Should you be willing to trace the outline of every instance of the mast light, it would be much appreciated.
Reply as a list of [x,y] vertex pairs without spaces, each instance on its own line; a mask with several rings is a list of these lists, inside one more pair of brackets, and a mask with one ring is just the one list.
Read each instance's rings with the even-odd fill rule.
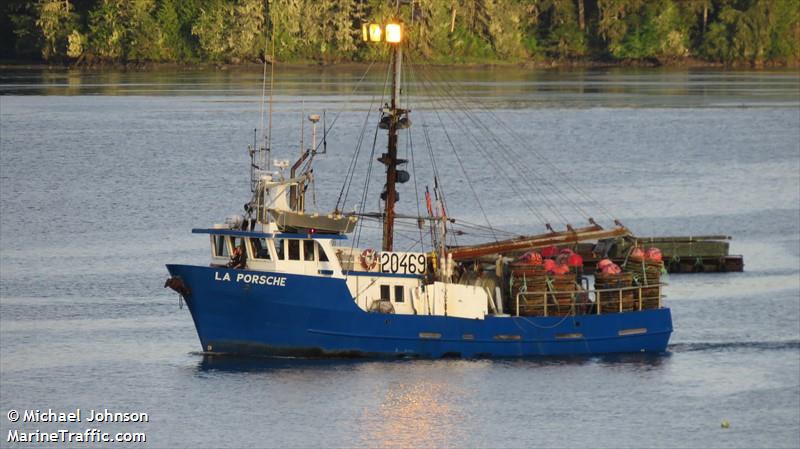
[[380,42],[382,37],[382,30],[380,25],[376,23],[369,24],[369,37],[370,41],[375,42]]
[[388,23],[385,27],[386,35],[385,40],[389,43],[400,43],[402,39],[402,29],[400,24],[396,23]]

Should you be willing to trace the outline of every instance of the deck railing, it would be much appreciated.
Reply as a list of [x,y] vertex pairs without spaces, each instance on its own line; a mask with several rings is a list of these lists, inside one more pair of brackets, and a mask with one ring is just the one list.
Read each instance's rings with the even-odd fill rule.
[[587,290],[524,292],[519,292],[516,296],[515,316],[520,316],[520,305],[526,313],[521,315],[544,316],[561,316],[595,314],[621,313],[625,311],[640,311],[648,309],[662,309],[662,287],[665,283],[647,285]]

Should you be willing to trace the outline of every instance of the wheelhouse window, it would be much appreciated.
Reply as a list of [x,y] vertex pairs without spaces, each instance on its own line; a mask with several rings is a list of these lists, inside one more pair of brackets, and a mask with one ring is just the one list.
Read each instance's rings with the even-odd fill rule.
[[388,285],[381,285],[380,288],[380,299],[383,300],[390,300],[390,286]]
[[314,245],[316,243],[312,240],[303,240],[303,246],[304,260],[309,261],[315,261],[314,249]]
[[395,286],[394,289],[395,296],[394,301],[398,303],[400,303],[404,302],[404,287],[402,286]]
[[270,251],[269,253],[268,243],[266,238],[252,238],[250,239],[252,254],[255,259],[271,260]]
[[318,242],[314,242],[317,248],[318,256],[319,257],[319,261],[323,262],[327,262],[330,260],[329,259],[325,251],[322,246]]
[[232,248],[240,248],[244,249],[244,238],[242,237],[231,237],[231,240]]
[[288,244],[288,260],[300,260],[300,240],[292,239],[287,240]]
[[276,251],[276,259],[279,260],[286,260],[285,256],[286,250],[285,252],[285,247],[286,245],[285,240],[279,239],[278,240],[274,240]]
[[215,256],[220,257],[229,257],[230,254],[227,246],[226,237],[222,235],[213,235],[214,247],[214,252]]

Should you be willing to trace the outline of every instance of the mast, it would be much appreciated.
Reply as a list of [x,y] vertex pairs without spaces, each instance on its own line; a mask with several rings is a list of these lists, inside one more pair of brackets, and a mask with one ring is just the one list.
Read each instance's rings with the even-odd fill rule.
[[382,251],[393,251],[393,233],[395,214],[395,205],[397,201],[397,193],[395,187],[397,180],[397,165],[403,162],[397,159],[398,123],[401,115],[405,111],[399,107],[399,102],[401,79],[402,47],[400,42],[395,42],[391,44],[392,54],[392,94],[390,107],[383,112],[388,114],[389,121],[388,126],[388,140],[387,151],[377,160],[386,166],[386,188],[384,193],[385,197],[385,205],[383,227],[383,240]]

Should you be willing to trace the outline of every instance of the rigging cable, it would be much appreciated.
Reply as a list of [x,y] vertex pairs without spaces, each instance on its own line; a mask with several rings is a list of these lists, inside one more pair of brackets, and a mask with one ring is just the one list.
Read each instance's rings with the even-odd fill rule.
[[[370,156],[369,156],[367,172],[364,182],[364,186],[361,199],[359,212],[363,213],[365,208],[369,189],[369,181],[370,181],[377,140],[378,132],[380,128],[378,124],[376,124]],[[355,237],[352,241],[351,250],[359,245],[361,236],[362,226],[359,222],[356,229]],[[384,99],[386,98],[386,88],[391,70],[391,65],[388,65],[387,71],[380,103],[384,103]]]
[[[510,157],[504,151],[506,144],[498,139],[496,135],[476,118],[462,108],[457,109],[447,103],[440,103],[451,112],[451,116],[456,117],[459,113],[463,115],[478,128],[483,128],[485,133],[501,151],[500,154],[505,160],[506,165],[517,172],[517,177],[538,193],[550,211],[556,218],[562,220],[565,224],[568,220],[544,193],[539,186],[530,182],[527,174],[521,171],[516,160]],[[522,200],[531,213],[538,217],[546,225],[549,221],[532,205],[522,191],[511,181],[513,177],[499,164],[495,161],[490,153],[480,144],[480,140],[473,130],[455,119],[453,122],[473,143],[475,147],[498,172],[502,173],[511,188]],[[436,88],[436,83],[429,78],[425,81],[430,85],[432,90]]]
[[[264,141],[266,138],[265,132],[264,113],[264,105],[266,94],[266,90],[267,60],[266,56],[268,49],[269,38],[265,35],[264,58],[264,64],[262,78],[262,92],[260,106],[260,111],[259,128],[261,131],[261,137],[260,141]],[[262,169],[268,169],[268,167],[262,167]]]
[[[414,155],[412,125],[407,128],[407,136],[406,143],[407,157],[410,152],[411,166],[416,202],[417,216],[421,218],[420,203],[420,199],[416,174],[416,167]],[[420,238],[419,237],[419,242],[422,252],[425,252],[425,249],[422,223],[418,220],[418,226]],[[411,95],[409,92],[407,104],[407,109],[411,110]],[[407,67],[411,64],[407,62],[406,66],[407,76],[410,71]],[[410,86],[411,82],[407,82],[407,86]]]
[[[340,202],[343,208],[346,207],[346,202],[352,180],[357,163],[357,158],[361,148],[368,123],[369,116],[376,97],[374,93],[367,106],[364,122],[357,143],[356,149],[351,158],[334,210],[339,211]],[[373,59],[350,93],[349,97],[353,96],[374,65],[375,61]],[[337,112],[328,130],[329,131],[336,123],[344,108],[343,106]],[[349,98],[346,104],[350,104]],[[317,148],[320,148],[318,143]]]
[[[549,187],[551,191],[564,202],[569,204],[585,218],[589,218],[589,214],[576,202],[568,196],[549,179],[538,171],[527,166],[523,157],[512,150],[512,147],[499,140],[497,135],[484,123],[478,119],[468,106],[465,101],[460,99],[453,94],[454,89],[446,80],[441,81],[449,87],[449,91],[442,90],[452,98],[454,103],[460,103],[465,115],[469,118],[472,123],[484,129],[499,146],[505,158],[510,161],[514,161],[513,167],[515,168],[523,182],[535,189],[539,189],[536,185],[531,183],[526,175],[518,165],[522,165],[526,170],[534,173]],[[554,203],[543,196],[543,198],[565,224],[568,220]],[[489,110],[486,110],[498,124],[502,128],[509,130],[508,126],[498,117]],[[520,142],[522,147],[526,145],[524,142]],[[543,191],[539,190],[540,194],[544,195]]]
[[[348,106],[351,102],[350,100],[359,88],[369,72],[374,65],[376,60],[372,60],[365,71],[357,82],[352,91],[348,95],[344,104]],[[339,117],[344,110],[346,106],[342,106],[337,112],[332,121],[326,132],[330,133],[337,121]],[[314,151],[317,151],[324,142],[323,140],[316,145]]]
[[[472,131],[460,122],[454,120],[454,123],[466,137],[472,141],[475,147],[484,157],[489,165],[493,166],[495,170],[502,174],[511,189],[523,202],[528,209],[543,222],[547,221],[542,214],[533,207],[515,184],[511,181],[511,177],[507,175],[503,167],[493,160],[491,156],[485,148],[480,144],[478,139]],[[456,149],[446,130],[446,126],[437,109],[437,105],[450,111],[452,115],[456,115],[457,111],[436,99],[432,96],[430,100],[433,111],[437,116],[451,144],[451,147],[455,153]],[[431,86],[431,90],[434,90],[431,80],[422,79],[422,82]],[[465,171],[464,174],[469,184],[469,176]],[[509,164],[513,166],[513,163]]]
[[[502,120],[498,117],[496,113],[486,106],[474,101],[470,102],[477,107],[477,108],[491,116],[499,126],[502,129],[512,138],[524,148],[530,149],[538,159],[548,165],[575,193],[600,209],[600,211],[613,220],[617,220],[610,211],[592,197],[577,185],[570,181],[568,176],[551,161],[527,143]],[[566,197],[564,193],[557,188],[554,193],[561,194],[562,198],[566,198],[585,218],[589,218],[590,214],[573,200]],[[512,154],[517,157],[525,169],[533,171],[525,162],[521,155],[512,150]],[[451,84],[446,80],[446,77],[440,77],[445,85]],[[471,100],[460,100],[463,102],[468,102]]]
[[[465,176],[468,185],[475,198],[477,204],[489,227],[492,231],[493,236],[496,242],[498,239],[494,234],[493,227],[474,187],[470,181],[462,160],[458,154],[446,128],[443,123],[443,130],[452,148],[461,169]],[[409,70],[413,69],[412,61],[409,59],[407,62],[407,66],[411,67]],[[424,117],[424,114],[420,114]],[[438,118],[438,111],[437,116]]]

